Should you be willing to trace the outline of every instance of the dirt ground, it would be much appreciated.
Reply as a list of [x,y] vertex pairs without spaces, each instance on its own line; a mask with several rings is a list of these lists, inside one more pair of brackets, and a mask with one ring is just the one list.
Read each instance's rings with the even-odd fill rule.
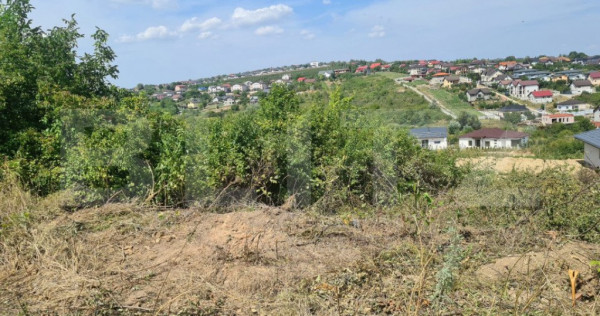
[[[217,315],[319,315],[428,314],[436,284],[450,237],[433,224],[422,226],[403,216],[376,214],[365,219],[340,216],[324,216],[263,206],[245,207],[239,211],[223,214],[202,212],[194,209],[161,212],[128,205],[108,205],[63,215],[32,230],[31,241],[18,247],[25,260],[7,256],[0,272],[0,314],[30,313],[35,314],[83,314],[136,315],[140,314]],[[568,241],[550,233],[525,240],[520,234],[532,232],[529,228],[516,227],[514,231],[491,232],[464,226],[460,231],[462,237],[460,246],[467,255],[461,262],[455,291],[448,298],[455,303],[447,305],[447,312],[453,314],[477,314],[483,309],[502,314],[511,305],[511,312],[522,314],[528,311],[558,311],[560,315],[570,310],[570,288],[566,275],[568,268],[581,271],[578,293],[579,307],[572,314],[599,311],[594,300],[599,290],[598,277],[589,265],[590,260],[600,258],[600,246]]]
[[461,165],[472,164],[474,168],[481,170],[488,170],[492,169],[500,173],[510,172],[513,170],[522,171],[540,172],[545,169],[551,168],[562,167],[571,169],[574,173],[584,168],[581,160],[572,159],[558,160],[546,160],[533,158],[517,157],[494,157],[486,156],[488,157],[468,158],[460,159],[457,164]]

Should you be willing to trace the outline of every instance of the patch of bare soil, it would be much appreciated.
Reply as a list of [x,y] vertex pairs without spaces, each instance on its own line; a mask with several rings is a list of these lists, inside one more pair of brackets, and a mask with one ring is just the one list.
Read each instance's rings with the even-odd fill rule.
[[459,228],[461,242],[456,245],[466,257],[459,262],[454,286],[436,303],[432,294],[444,284],[442,274],[450,247],[450,234],[437,225],[434,213],[429,224],[419,221],[412,215],[373,214],[364,219],[341,216],[313,215],[264,206],[244,207],[239,211],[225,214],[207,213],[192,209],[160,212],[130,205],[108,205],[103,207],[63,214],[32,229],[29,242],[20,244],[16,258],[7,253],[0,263],[0,314],[22,314],[138,315],[142,314],[165,315],[357,315],[480,314],[486,311],[496,314],[509,310],[517,314],[526,314],[536,311],[564,314],[570,310],[570,288],[567,275],[568,268],[580,271],[578,306],[572,314],[597,311],[598,277],[589,266],[589,260],[600,259],[600,246],[577,242],[563,242],[548,236],[530,236],[532,229],[520,226],[511,231],[486,231],[465,227]]
[[532,158],[516,157],[494,157],[486,156],[488,157],[468,158],[461,159],[456,162],[460,165],[472,164],[476,169],[483,170],[494,170],[501,173],[504,173],[514,171],[528,171],[537,173],[547,169],[562,167],[570,168],[574,172],[580,171],[583,167],[580,160],[573,159],[557,160],[548,160]]
[[36,238],[40,248],[52,249],[53,253],[43,253],[27,268],[0,274],[0,292],[4,293],[0,305],[16,312],[22,305],[32,312],[54,311],[60,314],[76,312],[93,313],[100,306],[114,306],[115,310],[166,314],[188,308],[197,312],[228,311],[243,315],[257,311],[285,291],[298,288],[300,282],[347,267],[388,247],[392,247],[403,240],[396,237],[402,224],[392,221],[383,224],[376,221],[346,224],[337,218],[317,219],[302,213],[285,212],[278,208],[260,207],[254,210],[223,214],[205,213],[194,210],[171,211],[163,213],[138,210],[129,206],[110,205],[102,208],[85,210],[64,216],[45,226]]

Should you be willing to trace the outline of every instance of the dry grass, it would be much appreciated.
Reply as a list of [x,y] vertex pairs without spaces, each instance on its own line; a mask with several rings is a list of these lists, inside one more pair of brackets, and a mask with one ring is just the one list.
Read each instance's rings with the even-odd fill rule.
[[[581,315],[597,314],[596,297],[600,288],[597,275],[585,263],[600,258],[600,246],[571,241],[564,235],[543,232],[532,222],[510,226],[493,225],[494,218],[475,227],[462,225],[456,210],[462,205],[453,194],[437,197],[446,203],[418,209],[408,206],[370,210],[369,214],[360,217],[358,210],[341,215],[320,215],[309,212],[289,212],[260,205],[240,207],[236,212],[218,214],[192,209],[163,211],[130,204],[116,204],[70,213],[61,211],[60,206],[69,200],[68,192],[38,201],[14,185],[4,185],[0,191],[0,218],[2,222],[0,257],[0,309],[5,314],[83,314],[136,315],[140,314],[247,315],[366,315],[383,314],[406,315],[508,314]],[[438,272],[448,263],[451,235],[447,230],[454,227],[461,237],[458,246],[462,255],[454,281],[438,299],[432,295],[440,281]],[[571,268],[581,270],[579,297],[576,307],[570,307],[570,288],[566,271]]]

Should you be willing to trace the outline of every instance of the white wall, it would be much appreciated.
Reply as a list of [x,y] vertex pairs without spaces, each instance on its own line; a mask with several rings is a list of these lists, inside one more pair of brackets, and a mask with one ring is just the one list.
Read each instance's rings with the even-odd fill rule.
[[[448,145],[447,142],[447,138],[431,138],[429,139],[428,140],[429,144],[428,148],[434,150],[446,149]],[[440,142],[438,143],[436,145],[436,142]]]
[[584,145],[584,157],[585,161],[595,168],[600,167],[600,149],[586,143]]
[[[481,144],[481,148],[512,148],[512,139],[488,139],[480,139]],[[476,148],[476,140],[471,138],[459,138],[459,148]],[[528,141],[527,137],[520,140],[520,148],[526,145]],[[469,141],[472,141],[472,145],[469,147]],[[487,141],[490,144],[486,144]]]

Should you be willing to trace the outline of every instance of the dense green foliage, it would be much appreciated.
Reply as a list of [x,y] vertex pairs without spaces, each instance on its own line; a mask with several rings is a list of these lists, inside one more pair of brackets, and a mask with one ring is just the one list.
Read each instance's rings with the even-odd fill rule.
[[573,139],[573,135],[596,128],[587,118],[581,117],[575,117],[575,124],[554,124],[536,129],[531,134],[530,146],[533,153],[540,158],[553,159],[582,158],[583,152],[583,142]]
[[441,112],[438,108],[429,104],[424,98],[409,90],[399,93],[397,84],[391,79],[381,76],[371,76],[367,77],[354,77],[342,82],[342,94],[353,96],[352,100],[352,104],[360,109],[369,110],[366,114],[378,117],[385,123],[390,123],[401,125],[417,126],[431,124],[443,120],[449,119],[449,117]]

